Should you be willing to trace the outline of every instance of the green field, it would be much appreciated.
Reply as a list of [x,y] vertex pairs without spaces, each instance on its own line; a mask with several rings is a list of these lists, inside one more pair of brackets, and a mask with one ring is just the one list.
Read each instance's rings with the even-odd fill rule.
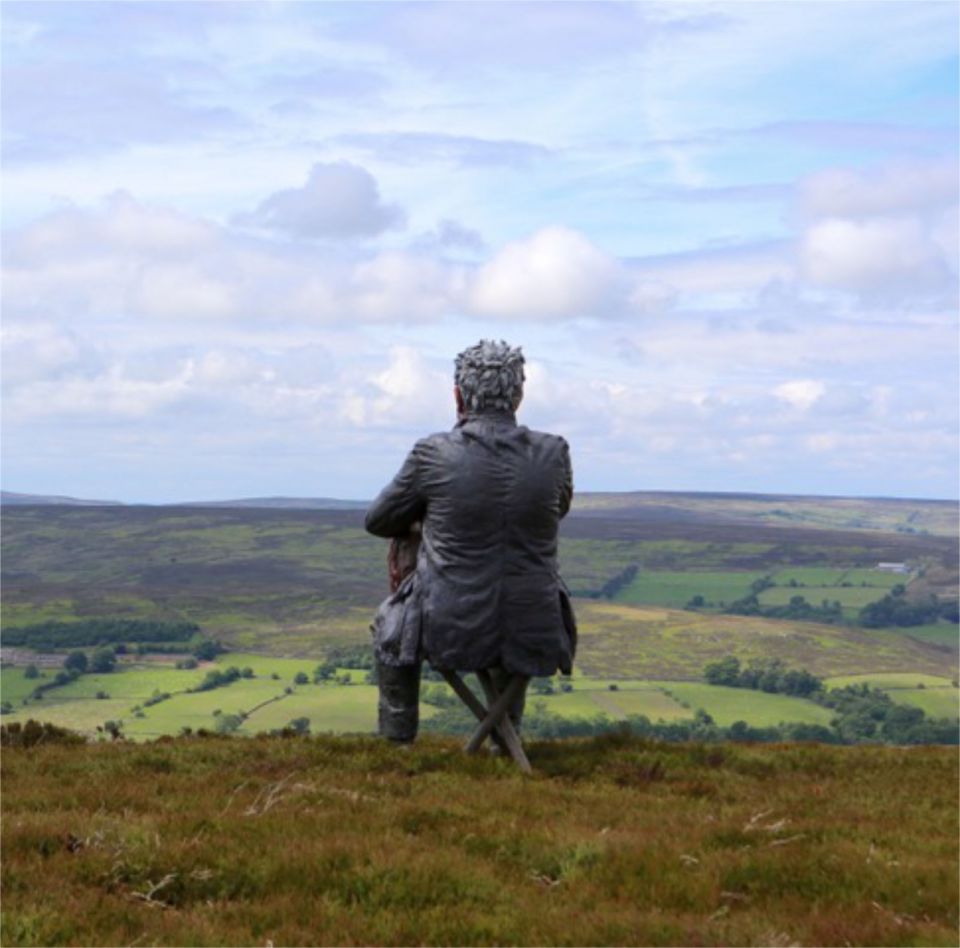
[[[6,723],[34,718],[92,734],[108,720],[121,721],[125,735],[138,740],[179,733],[184,727],[214,729],[217,715],[247,715],[237,733],[249,735],[284,727],[294,718],[307,717],[313,732],[368,733],[376,730],[377,687],[365,683],[365,671],[340,669],[353,679],[349,686],[332,683],[293,685],[293,677],[299,670],[310,674],[313,666],[303,661],[238,653],[219,656],[218,666],[250,666],[258,676],[208,691],[188,693],[186,689],[199,683],[207,669],[183,671],[155,663],[124,664],[111,674],[86,676],[22,705],[25,681],[21,667],[2,670],[3,695],[19,695],[15,713],[3,716]],[[652,721],[689,719],[697,709],[704,709],[721,727],[742,720],[757,728],[787,722],[828,724],[831,712],[803,699],[742,689],[711,686],[703,683],[642,679],[592,678],[578,671],[571,692],[540,695],[530,689],[528,707],[542,701],[545,710],[567,717],[622,719],[630,715],[644,715]],[[931,684],[944,681],[931,675],[887,675],[868,678],[874,685],[901,689],[891,696],[912,703],[927,700],[933,713],[957,692]],[[146,707],[142,703],[156,691],[171,693],[171,698]],[[931,683],[925,690],[904,687],[903,682],[914,684],[923,680]],[[436,713],[431,705],[420,704],[423,719]],[[831,683],[861,680],[849,677],[831,679]],[[95,699],[97,691],[107,692],[109,699]]]
[[936,623],[902,628],[901,633],[919,641],[931,643],[935,645],[945,646],[955,653],[960,645],[958,638],[958,625],[944,621]]
[[634,580],[616,596],[616,601],[631,604],[642,604],[659,605],[681,609],[693,596],[702,595],[707,602],[728,604],[749,594],[751,583],[766,575],[759,571],[753,572],[641,571]]
[[721,726],[729,726],[739,720],[758,727],[773,726],[783,722],[793,722],[828,725],[833,712],[810,701],[785,695],[769,694],[749,689],[733,688],[697,683],[664,683],[664,687],[676,699],[683,702],[693,709],[702,708]]
[[764,590],[758,597],[760,604],[766,606],[786,606],[794,596],[801,596],[812,605],[820,605],[823,600],[841,602],[846,618],[853,619],[864,606],[881,598],[895,585],[909,583],[912,577],[859,568],[842,569],[822,567],[791,567],[777,570],[661,570],[641,569],[633,581],[615,595],[615,601],[630,604],[659,605],[674,608],[683,608],[696,596],[701,596],[708,607],[719,610],[751,593],[751,583],[768,576],[775,585]]
[[825,680],[826,687],[833,688],[863,684],[887,693],[893,701],[921,708],[927,716],[937,718],[960,718],[960,692],[951,679],[936,675],[908,673],[892,673],[879,675],[853,675],[832,677]]

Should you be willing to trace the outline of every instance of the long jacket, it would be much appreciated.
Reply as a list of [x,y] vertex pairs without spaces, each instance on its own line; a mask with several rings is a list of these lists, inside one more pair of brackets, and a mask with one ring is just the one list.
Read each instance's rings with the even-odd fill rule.
[[518,426],[512,412],[469,413],[452,431],[434,434],[417,442],[393,481],[383,490],[366,514],[366,530],[380,537],[403,536],[417,520],[422,522],[422,537],[415,574],[402,587],[397,598],[406,598],[402,632],[409,661],[411,635],[417,639],[419,652],[438,667],[473,671],[500,665],[509,672],[531,676],[553,675],[558,668],[569,673],[575,648],[576,630],[568,595],[557,573],[558,522],[569,510],[573,487],[568,445],[563,438]]

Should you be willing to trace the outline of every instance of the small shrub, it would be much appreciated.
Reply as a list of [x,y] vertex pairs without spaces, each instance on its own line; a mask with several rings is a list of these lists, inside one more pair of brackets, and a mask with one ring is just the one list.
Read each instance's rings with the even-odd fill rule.
[[84,744],[84,738],[80,735],[47,722],[41,723],[30,719],[22,725],[18,721],[0,728],[0,745],[9,746],[31,747],[41,743]]

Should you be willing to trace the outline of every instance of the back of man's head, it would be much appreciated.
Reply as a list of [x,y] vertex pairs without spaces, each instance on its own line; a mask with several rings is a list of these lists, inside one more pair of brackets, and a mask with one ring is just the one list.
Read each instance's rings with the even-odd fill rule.
[[519,406],[523,394],[524,372],[523,367],[525,361],[520,347],[513,348],[503,341],[482,340],[477,344],[466,349],[457,356],[455,362],[455,382],[460,391],[465,409],[469,411],[479,412],[492,410],[513,411]]

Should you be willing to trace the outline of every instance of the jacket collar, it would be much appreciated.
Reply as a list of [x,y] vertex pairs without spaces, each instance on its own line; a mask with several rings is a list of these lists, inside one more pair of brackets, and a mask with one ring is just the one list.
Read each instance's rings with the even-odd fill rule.
[[489,409],[491,410],[473,411],[469,411],[457,421],[456,427],[461,427],[469,423],[478,423],[498,424],[516,426],[517,422],[515,413],[511,410],[505,409]]

